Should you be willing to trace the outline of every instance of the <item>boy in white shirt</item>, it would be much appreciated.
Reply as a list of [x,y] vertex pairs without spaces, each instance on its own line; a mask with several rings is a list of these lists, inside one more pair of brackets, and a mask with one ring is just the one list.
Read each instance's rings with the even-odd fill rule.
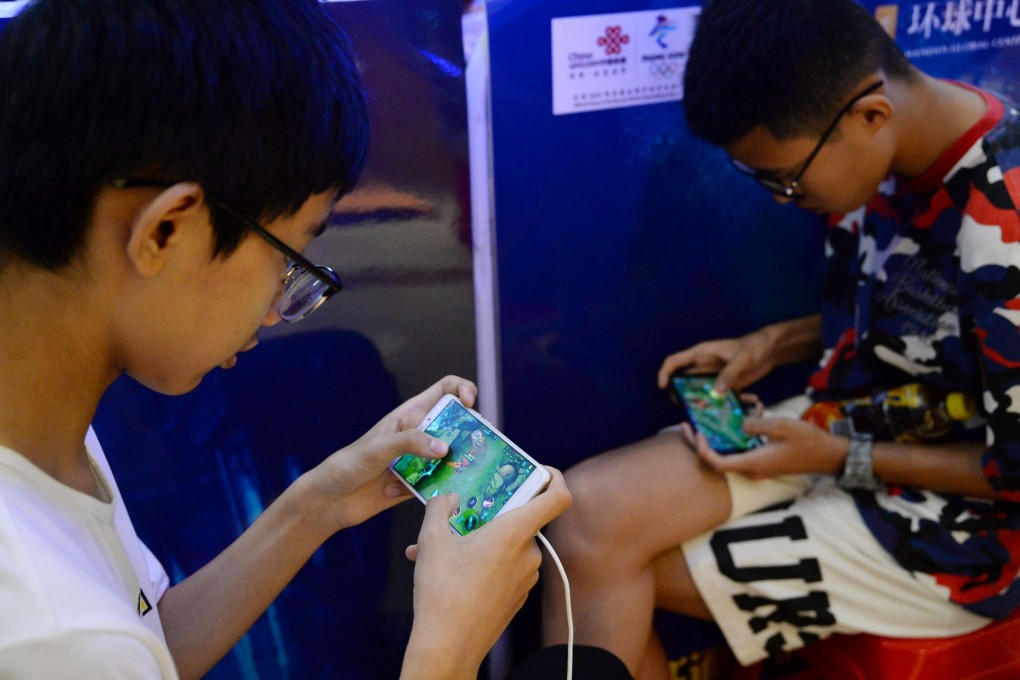
[[[398,408],[362,437],[295,481],[236,542],[201,570],[173,586],[136,536],[109,468],[89,425],[104,390],[123,372],[164,395],[188,392],[213,368],[234,366],[240,352],[254,348],[257,328],[305,317],[341,288],[336,274],[299,254],[322,229],[334,204],[352,188],[361,169],[368,139],[366,110],[355,61],[343,35],[312,0],[41,0],[31,3],[0,32],[0,425],[0,678],[195,678],[204,674],[234,645],[325,539],[409,497],[385,467],[401,452],[440,458],[447,447],[414,427],[444,392],[472,405],[478,390],[469,381],[449,376]],[[464,539],[451,534],[447,521],[456,504],[452,496],[433,499],[411,558],[416,558],[413,627],[404,663],[404,678],[475,678],[482,659],[539,578],[536,532],[570,503],[562,478],[555,470],[549,490],[527,505]]]

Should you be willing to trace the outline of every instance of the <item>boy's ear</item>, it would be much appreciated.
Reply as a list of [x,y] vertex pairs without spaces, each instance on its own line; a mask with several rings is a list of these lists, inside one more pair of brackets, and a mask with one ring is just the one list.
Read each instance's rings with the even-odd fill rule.
[[133,221],[127,246],[127,255],[138,271],[145,276],[152,276],[161,270],[167,256],[182,237],[184,223],[199,217],[206,205],[202,188],[198,183],[180,182],[165,189],[151,201],[144,205]]
[[891,117],[896,107],[889,98],[880,92],[876,92],[866,96],[856,103],[850,113],[869,128],[872,133],[877,132]]

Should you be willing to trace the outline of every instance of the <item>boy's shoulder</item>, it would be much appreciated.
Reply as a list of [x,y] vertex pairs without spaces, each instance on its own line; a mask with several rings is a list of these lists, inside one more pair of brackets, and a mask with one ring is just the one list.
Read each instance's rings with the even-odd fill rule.
[[957,190],[966,187],[966,204],[961,208],[967,218],[959,240],[959,246],[968,253],[964,258],[971,266],[997,264],[1001,273],[1015,255],[1013,246],[1020,242],[1020,109],[1009,100],[993,93],[988,93],[999,107],[997,120],[972,149],[961,166],[965,166],[953,180]]
[[113,507],[62,485],[14,451],[0,446],[0,544],[4,555],[0,577],[0,647],[37,629],[62,628],[80,613],[83,619],[98,620],[111,613],[116,620],[120,606],[133,615],[124,595],[123,577],[108,559],[103,540],[115,537]]
[[[114,540],[113,507],[62,486],[12,450],[0,446],[0,549],[3,553],[0,580],[0,676],[64,677],[71,668],[82,677],[90,675],[89,670],[110,670],[115,658],[118,667],[151,676],[173,677],[164,669],[173,667],[164,643],[143,624],[125,590],[123,570],[109,560],[105,547]],[[95,654],[95,650],[117,651],[114,657]],[[51,667],[53,658],[64,658],[63,666]],[[76,659],[75,664],[67,664],[66,658]]]
[[983,144],[985,152],[989,158],[1001,170],[1003,182],[1014,206],[1020,208],[1020,107],[1005,97],[994,95],[1002,103],[1004,111],[1000,119],[992,130],[984,137]]

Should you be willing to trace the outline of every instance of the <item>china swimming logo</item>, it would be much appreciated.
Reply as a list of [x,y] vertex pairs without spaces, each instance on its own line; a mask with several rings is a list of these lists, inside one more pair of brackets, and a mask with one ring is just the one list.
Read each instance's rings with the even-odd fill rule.
[[664,49],[668,49],[667,36],[678,28],[676,24],[670,20],[664,15],[658,15],[655,26],[649,34],[649,36],[654,38],[657,44]]
[[607,55],[619,54],[622,50],[622,46],[630,43],[630,36],[623,33],[621,26],[610,26],[605,28],[605,35],[598,38],[597,43],[600,47],[604,47]]

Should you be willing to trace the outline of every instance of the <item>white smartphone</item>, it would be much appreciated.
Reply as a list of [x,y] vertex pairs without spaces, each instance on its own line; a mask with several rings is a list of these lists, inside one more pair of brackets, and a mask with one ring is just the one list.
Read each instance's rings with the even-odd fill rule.
[[544,489],[551,477],[549,472],[472,409],[465,407],[454,395],[443,395],[417,428],[450,445],[448,454],[443,459],[426,459],[408,453],[396,459],[389,465],[394,474],[423,502],[434,496],[454,492],[460,497],[460,507],[451,518],[450,524],[457,533],[465,535],[504,513],[525,503]]

